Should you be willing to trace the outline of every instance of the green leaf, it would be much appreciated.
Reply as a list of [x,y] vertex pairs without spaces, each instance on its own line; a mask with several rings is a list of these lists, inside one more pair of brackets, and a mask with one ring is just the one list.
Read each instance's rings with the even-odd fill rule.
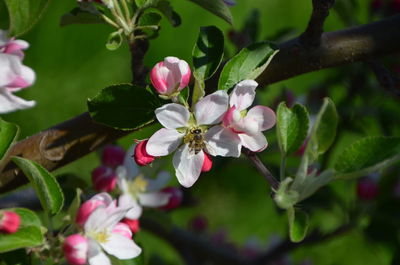
[[18,36],[23,34],[30,30],[36,23],[41,17],[50,0],[5,0],[6,5],[9,12],[10,22],[10,36]]
[[9,18],[7,10],[7,8],[4,1],[0,1],[0,28],[3,29],[8,29],[9,27]]
[[294,152],[299,149],[306,139],[309,126],[309,116],[307,111],[305,107],[299,104],[297,104],[291,109],[286,106],[285,102],[283,102],[278,106],[277,113],[277,130],[278,142],[281,152],[286,156]]
[[191,105],[194,106],[198,101],[204,97],[205,93],[205,86],[204,81],[196,79],[195,78],[194,85],[192,99],[192,101]]
[[27,209],[21,208],[12,208],[10,209],[3,209],[1,210],[13,211],[19,214],[21,221],[20,228],[16,233],[10,234],[4,234],[0,233],[0,253],[6,252],[17,249],[21,248],[30,247],[34,247],[43,244],[44,240],[41,228],[41,224],[40,220],[35,213]]
[[309,220],[308,215],[304,212],[300,210],[294,208],[290,208],[287,210],[289,225],[289,232],[290,240],[295,243],[300,242],[304,239],[307,233],[309,225]]
[[224,53],[224,38],[223,34],[217,27],[213,26],[209,26],[207,27],[201,27],[198,38],[195,45],[192,53],[193,59],[194,71],[193,73],[196,79],[201,80],[206,80],[210,78],[216,71],[222,60]]
[[62,16],[60,22],[60,26],[65,26],[73,24],[99,24],[104,23],[104,20],[97,15],[93,13],[83,10],[77,7],[70,12]]
[[81,200],[82,190],[78,188],[77,190],[76,188],[76,195],[74,199],[68,209],[68,214],[70,218],[71,221],[74,221],[76,218],[77,212],[81,204]]
[[342,154],[338,156],[337,161],[334,166],[334,167],[337,172],[336,178],[350,178],[359,177],[382,169],[390,165],[395,162],[400,160],[400,137],[366,137],[354,143],[344,150]]
[[148,1],[146,0],[135,0],[136,5],[137,7],[141,7]]
[[233,23],[233,18],[229,8],[222,0],[188,0],[200,6],[219,17],[223,19],[227,22],[232,25]]
[[159,26],[162,18],[158,13],[152,12],[147,12],[140,16],[138,23],[139,26]]
[[8,152],[8,151],[12,145],[16,140],[18,136],[19,128],[14,124],[6,122],[1,119],[0,120],[0,171],[2,167],[2,165],[1,167],[4,158],[5,158]]
[[58,183],[52,174],[47,171],[47,170],[37,163],[20,157],[13,157],[12,160],[24,173],[27,177],[31,183],[37,194],[39,198],[43,208],[47,213],[52,214],[57,214],[62,209],[64,201],[64,196],[60,187]]
[[113,51],[119,48],[123,41],[122,32],[120,31],[114,31],[116,32],[112,32],[109,36],[106,44],[106,48],[111,51]]
[[277,48],[271,43],[267,42],[259,42],[251,45],[243,49],[228,62],[224,67],[220,76],[218,84],[218,89],[223,90],[229,89],[239,82],[246,79],[254,79],[260,75],[266,68],[272,59],[274,55],[278,52]]
[[129,84],[121,84],[104,88],[97,96],[88,100],[88,109],[94,121],[103,124],[116,128],[130,130],[140,128],[152,122],[155,116],[154,110],[162,105],[159,98],[150,93],[143,88]]
[[159,0],[154,7],[155,8],[159,10],[168,20],[171,24],[172,26],[176,27],[180,25],[181,23],[181,19],[179,15],[175,12],[171,6],[169,1],[163,0]]

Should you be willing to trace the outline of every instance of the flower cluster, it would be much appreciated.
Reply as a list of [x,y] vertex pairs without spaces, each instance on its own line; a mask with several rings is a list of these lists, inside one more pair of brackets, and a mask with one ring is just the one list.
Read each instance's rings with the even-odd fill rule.
[[7,37],[7,32],[0,29],[0,113],[7,113],[18,110],[29,108],[35,105],[35,101],[27,101],[16,96],[13,93],[32,85],[35,80],[35,74],[32,69],[22,64],[24,56],[23,50],[28,48],[29,44],[25,41]]
[[[218,91],[206,96],[198,101],[195,105],[189,108],[187,104],[169,103],[155,110],[156,117],[163,127],[151,136],[145,144],[145,153],[151,158],[169,155],[174,152],[173,163],[179,183],[185,187],[191,187],[197,180],[202,172],[210,170],[212,166],[211,156],[239,157],[241,153],[241,148],[245,147],[254,152],[259,152],[267,148],[267,140],[262,132],[274,126],[276,119],[275,114],[270,108],[263,106],[256,106],[247,111],[254,101],[257,84],[254,80],[244,80],[237,84],[230,95],[225,91]],[[177,95],[182,88],[188,84],[190,72],[183,61],[174,57],[168,57],[162,62],[157,64],[152,71],[151,80],[155,88],[161,95],[165,95],[164,91],[168,91],[166,95]]]
[[76,265],[80,265],[88,263],[91,265],[107,265],[112,264],[106,253],[122,260],[134,258],[141,254],[141,249],[132,239],[132,232],[127,224],[120,221],[126,216],[130,209],[122,206],[117,206],[116,201],[112,199],[110,195],[106,193],[101,193],[96,195],[89,200],[82,204],[77,214],[76,223],[83,229],[83,233],[74,234],[67,237],[64,242],[63,247],[64,254],[69,264]]

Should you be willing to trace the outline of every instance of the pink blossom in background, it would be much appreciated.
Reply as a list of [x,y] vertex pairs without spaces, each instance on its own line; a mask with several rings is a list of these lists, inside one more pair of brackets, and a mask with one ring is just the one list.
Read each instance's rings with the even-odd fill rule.
[[79,234],[74,234],[69,236],[68,236],[65,240],[63,244],[63,249],[64,255],[68,263],[72,265],[83,265],[87,263],[88,251],[89,246],[88,239],[85,237]]

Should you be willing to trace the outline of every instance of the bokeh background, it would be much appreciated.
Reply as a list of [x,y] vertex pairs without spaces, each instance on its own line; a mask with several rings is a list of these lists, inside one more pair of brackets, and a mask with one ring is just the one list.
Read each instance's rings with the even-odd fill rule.
[[[37,79],[35,85],[18,94],[25,98],[37,100],[37,106],[31,110],[2,116],[5,120],[17,123],[21,128],[21,139],[86,111],[86,100],[108,85],[130,81],[130,56],[126,44],[116,51],[108,51],[105,47],[105,42],[112,29],[104,24],[59,26],[61,16],[75,7],[76,1],[52,1],[43,17],[33,30],[22,37],[31,44],[24,62],[36,71]],[[372,200],[364,201],[357,197],[355,181],[339,182],[331,184],[301,206],[310,210],[312,228],[327,233],[348,222],[354,213],[363,216],[354,229],[341,235],[314,245],[300,246],[287,256],[283,264],[307,264],[330,265],[349,264],[356,265],[399,264],[395,259],[399,244],[399,223],[400,197],[395,192],[399,170],[395,167],[369,178],[379,185],[380,193]],[[190,192],[196,204],[190,207],[183,207],[169,213],[176,225],[186,228],[193,218],[207,221],[208,225],[200,236],[216,237],[228,247],[234,245],[240,250],[248,242],[264,250],[280,241],[287,239],[287,219],[285,213],[276,208],[270,196],[269,186],[244,157],[237,160],[223,159],[214,161],[214,170],[203,175]],[[311,114],[315,114],[324,96],[330,96],[337,104],[341,117],[337,142],[320,163],[321,167],[330,165],[342,148],[356,139],[369,135],[400,135],[399,118],[400,114],[399,99],[380,87],[368,66],[362,63],[356,63],[350,66],[314,72],[274,84],[259,90],[257,102],[275,108],[278,100],[287,100],[291,97],[307,106]],[[311,11],[311,1],[287,0],[237,0],[237,4],[231,8],[234,19],[234,27],[188,1],[172,0],[172,5],[182,18],[182,26],[174,28],[164,19],[159,37],[153,41],[144,61],[150,67],[167,56],[176,56],[191,62],[191,52],[201,26],[216,25],[228,36],[240,31],[245,21],[255,8],[260,14],[258,40],[284,40],[300,33],[306,27]],[[372,9],[369,0],[337,0],[336,7],[332,11],[325,24],[325,31],[339,30],[348,26],[367,23],[389,15],[388,9]],[[184,264],[179,256],[167,243],[142,230],[137,236],[145,251],[146,258],[157,256],[167,264]],[[91,170],[99,164],[98,153],[93,153],[59,170],[57,174],[71,174],[89,182]],[[266,133],[271,146],[260,155],[273,173],[278,173],[279,157],[274,128]],[[118,143],[127,148],[137,139],[148,138],[157,127],[152,127],[121,139]],[[399,57],[392,56],[383,60],[389,69],[396,70],[400,67]],[[295,172],[300,157],[294,156],[288,160],[288,172]],[[236,51],[235,45],[227,39],[226,55],[233,55]],[[170,182],[177,185],[175,178]]]

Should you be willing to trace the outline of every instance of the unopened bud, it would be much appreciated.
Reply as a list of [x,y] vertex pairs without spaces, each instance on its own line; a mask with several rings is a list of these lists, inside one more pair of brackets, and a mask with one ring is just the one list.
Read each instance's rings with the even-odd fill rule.
[[11,234],[17,232],[19,228],[20,224],[20,217],[17,213],[10,211],[5,211],[1,213],[0,214],[0,233],[4,233]]
[[124,149],[118,146],[113,145],[109,145],[104,148],[102,155],[102,164],[110,167],[114,168],[123,164],[125,155],[125,153]]
[[148,140],[145,140],[138,143],[135,148],[134,155],[134,159],[137,165],[138,164],[140,166],[145,166],[153,162],[155,158],[155,157],[148,154],[146,150],[146,148]]
[[201,171],[203,172],[207,172],[211,170],[213,163],[211,158],[210,155],[204,152],[204,159]]
[[107,192],[111,191],[115,188],[117,180],[117,176],[114,171],[110,168],[105,166],[100,166],[93,170],[92,173],[92,182],[95,190],[98,191],[102,191]]
[[183,193],[181,189],[177,187],[167,187],[161,190],[161,192],[165,193],[170,194],[170,196],[167,204],[161,207],[160,208],[164,210],[171,210],[176,208],[181,205],[181,204],[183,197]]
[[140,229],[140,223],[138,219],[128,219],[126,218],[122,220],[122,223],[126,224],[129,228],[132,233],[132,234],[136,234]]
[[83,265],[87,263],[88,247],[88,239],[83,236],[78,234],[74,234],[69,236],[65,239],[63,246],[63,249],[64,255],[68,263],[72,265]]

